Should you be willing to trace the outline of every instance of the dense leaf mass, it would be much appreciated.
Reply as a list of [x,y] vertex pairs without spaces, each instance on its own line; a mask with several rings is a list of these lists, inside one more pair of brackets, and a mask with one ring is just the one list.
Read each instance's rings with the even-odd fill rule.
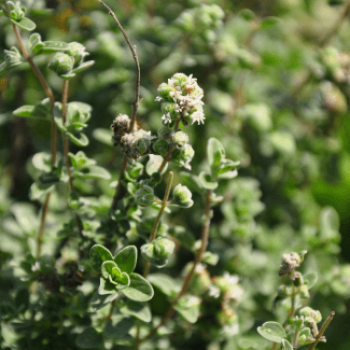
[[106,0],[125,30],[124,34],[100,0],[0,1],[0,349],[38,350],[106,349],[111,350],[192,350],[349,349],[350,299],[350,181],[350,108],[350,0],[277,0],[273,1],[177,0]]

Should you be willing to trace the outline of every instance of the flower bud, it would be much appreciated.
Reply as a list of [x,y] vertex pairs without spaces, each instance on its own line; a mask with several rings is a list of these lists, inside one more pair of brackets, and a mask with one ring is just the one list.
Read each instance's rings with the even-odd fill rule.
[[50,69],[54,71],[57,75],[61,77],[63,75],[70,73],[73,67],[73,62],[72,58],[68,55],[64,53],[56,53],[51,60],[49,66]]
[[11,8],[10,14],[11,18],[16,21],[18,21],[22,20],[25,16],[25,11],[26,11],[25,7],[21,7],[21,5],[19,1],[17,1],[16,4],[9,2],[10,10]]
[[165,266],[168,262],[169,258],[173,252],[175,246],[174,242],[167,238],[159,237],[152,242],[148,244],[143,245],[141,248],[141,253],[144,258],[152,264],[160,268]]
[[145,185],[139,189],[135,192],[135,199],[137,203],[140,207],[148,207],[152,205],[154,200],[154,195],[153,188],[152,188],[149,186]]
[[189,139],[188,135],[184,132],[181,130],[177,130],[172,136],[172,141],[176,146],[180,148],[184,146],[187,142],[188,144]]
[[299,294],[301,299],[306,299],[310,298],[310,295],[307,285],[303,284],[305,285],[300,286],[299,289]]
[[167,153],[169,148],[169,145],[167,141],[163,139],[162,140],[158,140],[153,146],[154,153],[160,155],[164,157]]
[[174,202],[178,205],[182,207],[188,208],[192,206],[193,205],[192,194],[190,190],[185,186],[183,186],[180,184],[179,184],[174,188],[173,192]]
[[300,266],[301,258],[299,254],[294,252],[290,253],[292,254],[284,254],[282,258],[282,263],[281,261],[280,267],[279,276],[282,276],[288,274],[294,270],[296,268]]
[[85,50],[85,46],[77,42],[72,42],[68,44],[68,55],[72,56],[74,59],[74,66],[76,67],[80,65],[83,61],[85,56],[89,55],[88,54]]
[[120,142],[122,147],[125,154],[130,158],[136,159],[142,155],[149,154],[151,145],[151,141],[154,137],[150,134],[152,133],[146,131],[142,129],[140,129],[130,134],[126,134],[122,137]]
[[111,128],[114,134],[112,137],[112,139],[114,146],[118,146],[120,144],[121,140],[121,139],[127,132],[130,126],[130,118],[125,114],[119,114],[112,123]]
[[313,309],[309,307],[305,307],[299,311],[299,314],[304,317],[305,321],[310,322],[314,322],[318,323],[322,321],[322,316],[319,310],[313,310]]
[[188,77],[183,73],[176,73],[172,76],[171,80],[174,86],[176,87],[180,87],[181,90],[186,84],[188,79]]
[[159,85],[158,90],[157,90],[161,98],[162,98],[168,101],[172,102],[174,101],[172,96],[175,92],[175,88],[165,83],[163,83]]
[[194,151],[191,145],[190,144],[186,144],[183,149],[177,149],[176,147],[172,153],[172,158],[173,162],[179,166],[183,166],[188,169],[191,169],[190,163],[194,156]]
[[302,274],[300,272],[296,271],[293,276],[292,279],[294,281],[294,285],[296,286],[300,286],[304,284],[304,280]]

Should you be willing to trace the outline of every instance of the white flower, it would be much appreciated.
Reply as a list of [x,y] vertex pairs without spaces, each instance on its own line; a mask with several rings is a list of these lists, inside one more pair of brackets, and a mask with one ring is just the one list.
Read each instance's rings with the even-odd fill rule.
[[227,280],[228,283],[229,281],[229,284],[238,284],[239,280],[239,276],[235,275],[231,275],[227,272],[225,272],[223,276],[223,278]]
[[158,95],[155,99],[155,101],[157,101],[158,102],[163,100],[163,98],[159,96]]
[[205,116],[203,112],[198,110],[191,115],[192,121],[192,125],[194,122],[198,122],[198,125],[203,124],[204,124]]
[[161,118],[162,120],[165,124],[170,123],[171,123],[171,120],[170,113],[166,113],[168,114],[164,114]]
[[208,292],[209,296],[210,296],[214,298],[218,298],[220,295],[220,289],[217,287],[213,285],[212,284],[209,288],[209,294]]

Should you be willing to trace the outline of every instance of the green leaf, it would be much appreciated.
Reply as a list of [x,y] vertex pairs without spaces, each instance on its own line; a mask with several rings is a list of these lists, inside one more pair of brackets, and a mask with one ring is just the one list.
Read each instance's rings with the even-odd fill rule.
[[197,321],[199,314],[200,303],[200,299],[198,297],[190,295],[186,295],[179,299],[178,302],[174,305],[174,309],[187,321],[191,323],[195,323]]
[[267,29],[276,25],[281,22],[280,18],[270,16],[272,17],[265,17],[261,23],[260,29]]
[[103,339],[101,334],[96,331],[93,327],[87,327],[82,333],[77,336],[75,343],[77,346],[83,349],[88,349],[100,347],[101,344]]
[[[163,160],[163,157],[156,155],[151,154],[150,156],[149,154],[149,159],[146,165],[146,172],[150,177],[153,173],[157,172],[161,165]],[[168,163],[164,168],[162,172],[164,174],[167,169]]]
[[[58,41],[44,41],[46,42],[42,42],[42,45],[39,50],[35,53],[39,55],[50,54],[58,52],[64,52],[68,50],[68,44],[64,42]],[[36,48],[36,46],[34,50],[38,49]]]
[[108,249],[98,243],[91,248],[90,253],[90,261],[91,265],[96,271],[100,272],[102,263],[106,261],[112,261],[113,263],[113,257],[111,253]]
[[218,167],[224,161],[225,157],[225,151],[221,143],[221,142],[214,138],[210,138],[208,142],[207,149],[207,153],[209,165],[212,167]]
[[38,200],[45,195],[54,189],[54,185],[50,184],[42,184],[35,182],[31,185],[29,192],[29,196],[30,200],[35,201],[33,200]]
[[14,115],[16,116],[28,118],[34,117],[32,116],[35,106],[31,105],[25,105],[21,107],[20,107],[13,112]]
[[138,274],[134,273],[130,273],[130,286],[122,291],[126,297],[127,297],[132,300],[139,302],[145,302],[151,300],[154,294],[154,293],[153,289],[151,285],[148,281]]
[[133,316],[138,319],[144,322],[150,322],[152,318],[152,316],[150,308],[147,304],[140,303],[129,300],[120,308],[120,312],[125,315],[128,315]]
[[219,255],[214,253],[212,253],[208,251],[206,251],[203,255],[202,259],[201,261],[207,264],[214,266],[218,263],[219,259]]
[[108,280],[105,279],[101,277],[100,280],[100,285],[98,291],[98,292],[100,295],[113,294],[118,292],[118,291],[115,284],[114,284]]
[[318,275],[316,271],[311,271],[307,273],[302,277],[304,278],[304,282],[307,282],[307,286],[308,290],[310,289],[317,283],[318,279]]
[[118,294],[116,293],[111,294],[101,295],[96,291],[93,296],[91,300],[91,306],[94,310],[98,310],[108,305],[109,304],[118,297]]
[[82,147],[86,146],[89,144],[89,140],[87,136],[86,135],[82,133],[78,134],[74,134],[70,132],[66,132],[66,136],[75,144]]
[[340,223],[339,216],[336,210],[332,207],[327,207],[322,210],[320,218],[320,238],[324,240],[336,240],[340,238],[339,227],[340,227]]
[[113,260],[121,270],[121,271],[125,272],[129,274],[134,271],[137,261],[137,250],[136,246],[127,246],[119,252],[116,255]]
[[112,134],[110,129],[100,128],[95,128],[92,134],[94,138],[100,142],[105,144],[109,146],[113,146],[112,140],[111,138]]
[[257,328],[258,333],[264,338],[273,342],[281,343],[284,338],[286,338],[286,333],[282,326],[279,323],[270,321],[265,323],[262,326]]
[[245,8],[247,9],[243,9],[238,12],[237,15],[243,18],[244,20],[249,21],[253,20],[257,17],[256,16],[252,10]]
[[218,182],[213,181],[210,175],[203,171],[199,175],[199,180],[201,184],[204,189],[213,190],[217,188],[218,186]]
[[38,170],[44,172],[50,172],[52,167],[51,164],[51,155],[48,153],[44,152],[40,152],[38,153],[37,153],[33,156],[32,161],[33,166]]
[[18,21],[11,19],[11,23],[12,22],[18,26],[20,28],[24,30],[31,31],[35,29],[36,28],[36,24],[28,18],[26,17],[25,17]]
[[164,294],[170,297],[176,294],[180,291],[181,287],[181,284],[177,281],[169,276],[161,273],[155,273],[157,274],[152,274],[148,276],[148,280]]
[[293,346],[290,343],[287,339],[283,339],[282,342],[282,348],[280,349],[285,350],[294,350]]
[[104,329],[104,334],[108,337],[120,340],[130,340],[131,336],[128,334],[131,329],[134,325],[134,323],[128,318],[126,318],[122,316],[115,316],[110,320],[109,320]]
[[111,179],[111,175],[107,170],[102,167],[95,165],[91,165],[77,171],[73,171],[73,177],[77,178],[88,179],[103,179],[107,180]]
[[87,69],[92,66],[95,62],[96,61],[91,60],[86,62],[85,62],[81,64],[81,65],[76,68],[72,70],[72,73],[79,73]]
[[47,98],[33,106],[31,105],[26,105],[19,108],[14,111],[13,114],[17,116],[28,118],[46,118],[50,121],[50,108],[51,110],[50,102],[48,98]]

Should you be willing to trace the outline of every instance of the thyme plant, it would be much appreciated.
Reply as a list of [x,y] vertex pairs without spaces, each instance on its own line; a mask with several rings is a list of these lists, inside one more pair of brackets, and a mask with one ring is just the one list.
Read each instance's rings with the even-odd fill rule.
[[[264,41],[277,40],[275,32],[268,32],[280,23],[274,15],[259,19],[251,10],[236,10],[235,16],[225,19],[226,11],[213,1],[188,1],[171,24],[163,22],[148,9],[155,40],[165,45],[159,52],[143,27],[149,19],[136,16],[125,29],[111,8],[102,0],[95,1],[90,16],[82,14],[84,2],[69,1],[72,8],[92,26],[88,41],[73,32],[64,36],[45,32],[43,24],[52,13],[43,2],[1,0],[0,25],[8,37],[0,66],[0,99],[6,83],[13,92],[12,81],[25,74],[27,94],[13,104],[4,104],[12,117],[24,118],[38,129],[50,129],[50,146],[38,141],[37,151],[28,157],[26,169],[32,180],[26,202],[13,202],[6,189],[0,191],[0,210],[3,215],[0,254],[1,268],[0,283],[1,349],[192,349],[198,347],[209,350],[278,349],[321,349],[326,341],[325,332],[336,312],[345,312],[349,291],[350,266],[336,261],[340,240],[338,213],[331,207],[320,208],[307,190],[301,191],[290,179],[293,175],[301,186],[306,186],[316,178],[322,166],[318,161],[326,147],[316,136],[310,142],[286,130],[299,112],[305,119],[297,121],[299,130],[311,119],[311,129],[320,123],[328,143],[328,157],[336,156],[337,148],[327,128],[336,125],[335,119],[347,109],[348,56],[327,45],[338,32],[348,15],[350,7],[348,1],[341,7],[339,20],[321,40],[317,54],[287,95],[277,92],[271,107],[259,96],[255,100],[249,90],[244,98],[245,83],[253,72],[264,82],[270,73],[268,48],[260,48],[260,56],[253,51],[253,38],[260,35]],[[325,96],[322,117],[313,115],[314,105],[291,104],[312,79],[317,86],[313,103],[317,105],[317,96]],[[168,9],[161,4],[165,17],[179,5],[171,1]],[[211,75],[199,85],[192,68],[201,75]],[[108,101],[113,105],[109,110],[92,108]],[[160,55],[151,62],[145,59],[154,49]],[[272,105],[282,117],[275,123],[272,118]],[[142,37],[136,48],[129,36],[129,28],[133,38]],[[117,94],[109,92],[114,81],[118,81]],[[318,285],[315,299],[311,298],[309,290]],[[116,37],[116,29],[121,32],[124,44]],[[297,141],[305,148],[297,152]],[[95,126],[92,134],[89,130],[89,122]],[[77,39],[66,42],[67,35]],[[31,104],[18,104],[29,99]],[[283,258],[278,270],[278,259]]]

